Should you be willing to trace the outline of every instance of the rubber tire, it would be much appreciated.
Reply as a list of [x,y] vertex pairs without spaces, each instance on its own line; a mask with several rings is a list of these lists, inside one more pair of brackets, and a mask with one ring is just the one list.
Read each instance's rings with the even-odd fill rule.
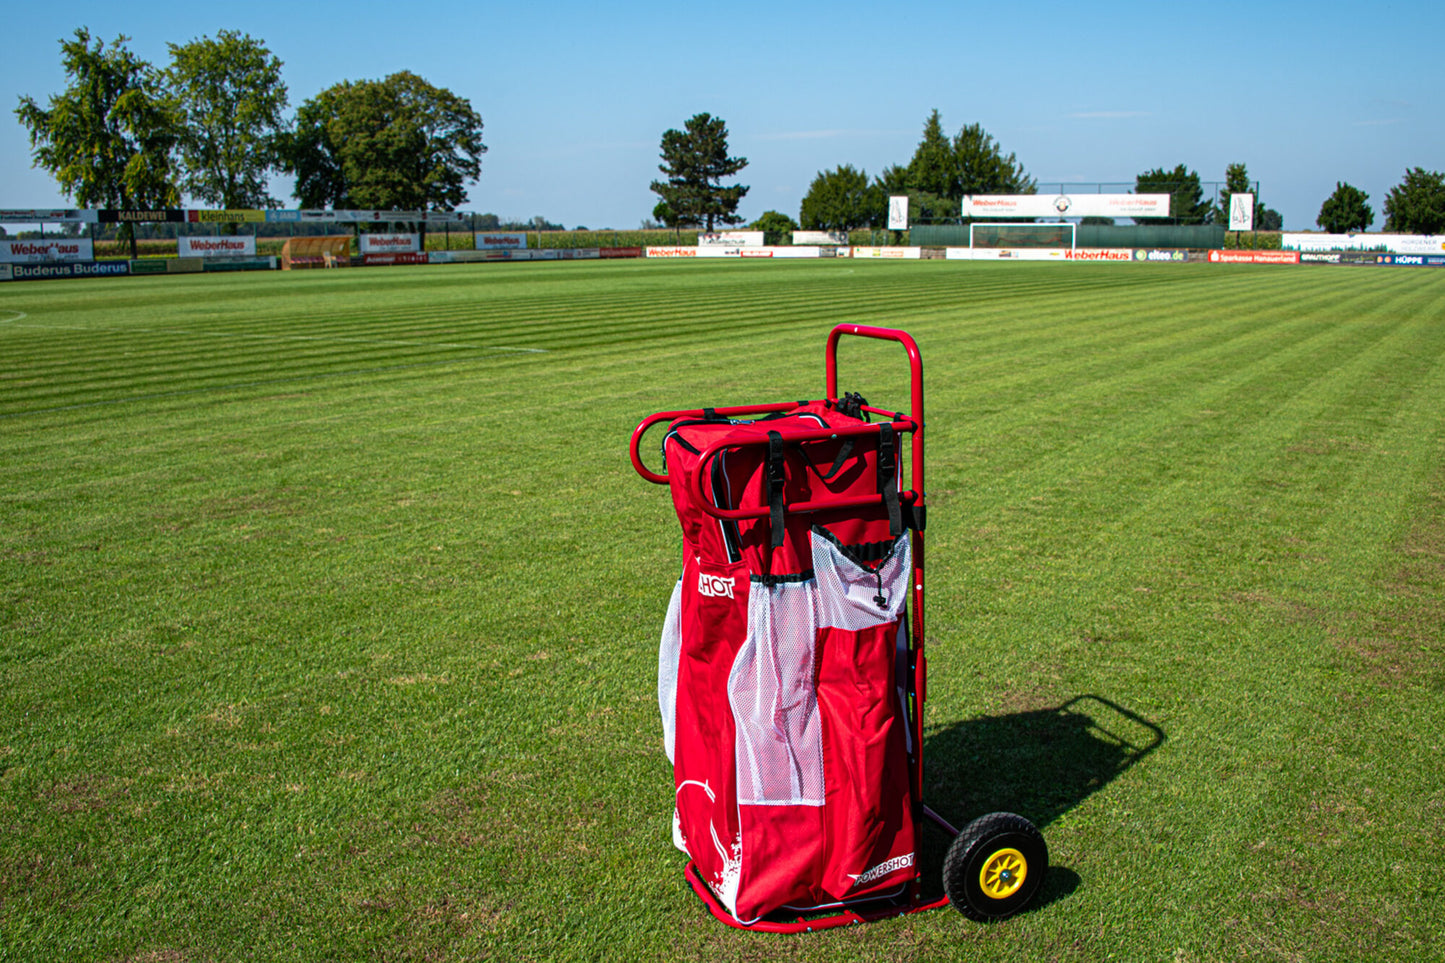
[[[1015,914],[1027,906],[1039,889],[1048,867],[1048,850],[1043,836],[1028,819],[1011,813],[997,812],[980,817],[966,826],[950,845],[943,865],[943,885],[951,902],[963,915],[980,922],[999,920]],[[1025,858],[1027,870],[1023,884],[1017,891],[1002,899],[986,893],[980,882],[981,871],[993,855],[1006,848],[1016,849]]]

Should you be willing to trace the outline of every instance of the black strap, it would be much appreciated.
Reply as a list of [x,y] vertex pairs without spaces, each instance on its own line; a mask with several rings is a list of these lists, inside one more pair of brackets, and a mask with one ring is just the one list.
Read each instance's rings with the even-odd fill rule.
[[888,514],[890,535],[897,537],[903,530],[902,519],[897,487],[897,448],[896,433],[891,424],[880,424],[877,463],[877,486]]
[[854,450],[854,439],[846,438],[840,447],[830,468],[826,472],[820,471],[815,463],[809,458],[805,446],[801,444],[798,447],[798,452],[806,465],[820,480],[827,482],[835,476],[852,455]]
[[784,521],[784,492],[785,470],[783,440],[781,434],[776,431],[768,431],[768,459],[766,469],[767,493],[770,511],[771,545],[775,548],[783,544],[785,532]]

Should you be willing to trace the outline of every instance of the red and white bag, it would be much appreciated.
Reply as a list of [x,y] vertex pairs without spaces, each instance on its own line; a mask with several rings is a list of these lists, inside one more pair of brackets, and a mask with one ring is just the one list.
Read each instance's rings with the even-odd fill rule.
[[[887,897],[902,891],[917,874],[909,763],[907,601],[912,566],[907,507],[899,507],[898,438],[887,424],[872,432],[831,438],[823,429],[859,427],[861,418],[816,401],[758,420],[731,420],[710,414],[673,421],[663,443],[669,485],[683,531],[684,565],[668,609],[660,649],[658,693],[667,751],[675,774],[674,839],[728,913],[745,924],[779,910],[804,912]],[[789,506],[854,498],[872,503],[790,513]],[[752,511],[754,517],[718,518],[702,509],[704,501],[715,509]]]

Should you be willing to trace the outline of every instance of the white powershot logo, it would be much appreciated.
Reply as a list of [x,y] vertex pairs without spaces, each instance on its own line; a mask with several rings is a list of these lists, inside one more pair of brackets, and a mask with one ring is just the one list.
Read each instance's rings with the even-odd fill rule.
[[914,854],[910,853],[905,855],[892,858],[867,870],[863,873],[855,877],[855,887],[867,884],[897,870],[914,865]]
[[734,598],[734,581],[730,578],[700,573],[698,587],[699,593],[704,596]]

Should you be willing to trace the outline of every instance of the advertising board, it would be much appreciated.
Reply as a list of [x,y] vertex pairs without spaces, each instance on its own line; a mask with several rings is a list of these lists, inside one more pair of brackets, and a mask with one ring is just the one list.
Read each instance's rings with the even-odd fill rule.
[[252,235],[236,235],[215,237],[178,237],[178,254],[182,257],[256,257],[256,238]]
[[848,233],[843,231],[800,231],[792,231],[791,237],[793,245],[848,245]]
[[368,253],[362,255],[363,263],[370,266],[383,265],[416,264],[427,264],[429,260],[426,254],[419,252],[396,252],[394,253]]
[[1445,255],[1401,254],[1383,255],[1381,263],[1390,266],[1421,267],[1438,267],[1445,266]]
[[20,263],[71,262],[93,260],[93,242],[88,238],[69,238],[65,239],[7,240],[0,241],[0,262]]
[[[921,259],[922,253],[922,247],[882,246],[854,246],[849,251],[849,256],[854,258],[877,259]],[[839,256],[843,255],[840,249]]]
[[207,210],[191,209],[186,211],[186,220],[191,223],[226,223],[230,224],[249,223],[261,223],[268,220],[267,211],[255,209]]
[[1300,264],[1341,264],[1344,256],[1343,252],[1302,252],[1299,256]]
[[1246,264],[1298,264],[1300,259],[1299,252],[1279,250],[1210,250],[1209,255],[1209,263]]
[[13,279],[13,273],[11,264],[7,262],[0,262],[0,281],[8,281]]
[[1134,260],[1144,262],[1186,263],[1187,259],[1187,253],[1181,250],[1165,249],[1139,249],[1134,252]]
[[1289,250],[1321,252],[1336,251],[1359,251],[1402,254],[1445,255],[1445,235],[1370,234],[1282,233],[1281,238],[1281,248]]
[[1104,217],[1169,217],[1170,194],[1150,194],[966,195],[962,199],[961,212],[964,217],[1022,218],[1099,216]]
[[0,209],[0,223],[24,223],[28,224],[51,223],[95,223],[97,219],[97,212],[93,210],[59,209]]
[[1229,215],[1229,231],[1253,231],[1254,194],[1241,192],[1230,194]]
[[909,197],[905,195],[889,196],[888,230],[908,230]]
[[8,265],[11,269],[11,279],[16,281],[90,277],[103,277],[122,276],[129,273],[129,263],[125,261],[93,261],[73,263],[47,263],[43,264],[19,263]]
[[393,234],[365,233],[359,235],[359,251],[363,254],[386,254],[415,253],[420,251],[420,238],[418,234]]
[[278,268],[278,258],[274,256],[263,256],[261,257],[239,258],[230,257],[226,258],[212,258],[204,261],[204,271],[208,273],[215,272],[228,272],[262,270],[274,270]]
[[1081,248],[1065,251],[1065,259],[1073,261],[1130,261],[1134,259],[1134,249],[1101,249]]
[[1066,253],[1064,249],[1022,248],[985,248],[949,247],[945,250],[945,258],[949,260],[981,260],[1030,261],[1064,261]]
[[180,209],[101,209],[95,212],[99,223],[180,223],[186,221],[186,212]]
[[448,224],[461,224],[466,222],[466,215],[456,212],[391,210],[340,210],[302,209],[298,210],[271,210],[264,212],[266,222],[368,223],[414,223],[418,222]]
[[653,247],[645,248],[647,258],[696,258],[699,250],[695,247],[679,246],[665,246]]
[[698,234],[698,246],[753,247],[761,247],[765,245],[765,236],[763,231],[730,231],[729,232],[703,233]]
[[621,258],[639,258],[644,256],[644,249],[639,246],[634,247],[619,247],[603,248],[599,249],[599,256],[606,259]]
[[483,233],[479,232],[474,234],[474,245],[477,250],[508,249],[525,249],[527,245],[527,235],[523,233]]

